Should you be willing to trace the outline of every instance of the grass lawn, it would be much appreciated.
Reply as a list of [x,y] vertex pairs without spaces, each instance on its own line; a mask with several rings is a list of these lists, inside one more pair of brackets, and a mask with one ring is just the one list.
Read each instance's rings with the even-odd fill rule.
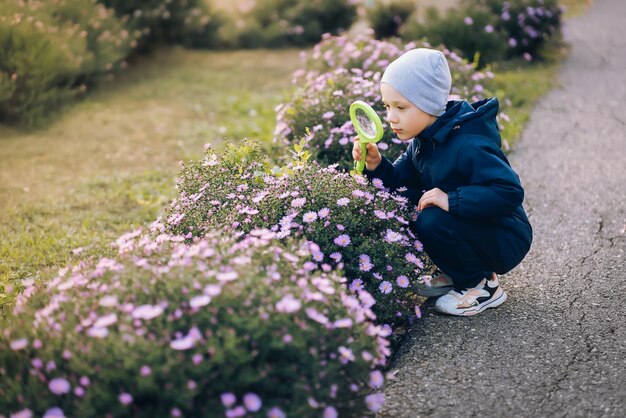
[[[225,139],[236,141],[248,136],[268,141],[274,126],[274,106],[289,97],[293,89],[290,82],[292,72],[300,66],[298,50],[212,52],[165,48],[132,64],[128,71],[60,112],[52,124],[35,132],[0,126],[0,318],[12,305],[21,288],[21,280],[30,277],[44,280],[74,257],[71,250],[81,248],[80,257],[111,254],[112,250],[108,244],[121,234],[152,222],[175,195],[174,181],[180,160],[201,158],[204,143],[210,142],[218,149]],[[512,120],[502,134],[511,145],[522,131],[537,100],[558,82],[556,73],[565,49],[548,51],[548,62],[521,67],[512,62],[495,68],[498,96],[506,96],[514,104],[506,110]],[[563,0],[569,15],[580,14],[588,4],[589,0]]]

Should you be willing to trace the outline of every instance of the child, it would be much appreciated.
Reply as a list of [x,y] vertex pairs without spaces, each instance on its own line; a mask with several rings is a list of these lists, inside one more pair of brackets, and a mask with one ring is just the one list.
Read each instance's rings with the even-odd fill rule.
[[[406,150],[394,163],[381,156],[376,144],[367,144],[365,175],[369,178],[380,178],[389,189],[406,188],[404,195],[417,205],[418,215],[411,228],[421,241],[427,254],[451,282],[440,281],[431,285],[429,296],[442,295],[436,302],[435,310],[452,315],[469,316],[500,305],[507,299],[506,294],[499,284],[497,274],[504,274],[519,264],[529,250],[532,238],[532,229],[522,205],[524,192],[519,179],[500,148],[501,140],[496,119],[499,104],[495,97],[471,104],[465,101],[448,101],[451,84],[450,70],[443,54],[439,51],[421,48],[408,51],[389,65],[382,77],[380,87],[389,125],[400,140],[411,141]],[[361,151],[356,140],[353,149],[353,159],[361,160]]]

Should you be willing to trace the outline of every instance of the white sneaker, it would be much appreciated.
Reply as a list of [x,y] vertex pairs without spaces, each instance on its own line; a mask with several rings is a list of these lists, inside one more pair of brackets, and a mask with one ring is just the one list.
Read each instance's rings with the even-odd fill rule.
[[419,295],[429,297],[436,297],[441,296],[446,294],[450,291],[454,289],[453,280],[447,275],[443,273],[435,276],[434,278],[430,279],[428,284],[418,284],[416,291]]
[[503,289],[499,286],[498,278],[495,274],[492,280],[483,279],[476,287],[459,290],[451,290],[445,295],[440,297],[436,302],[435,309],[442,313],[459,316],[471,316],[479,313],[488,308],[494,308],[500,305],[506,301],[507,296]]

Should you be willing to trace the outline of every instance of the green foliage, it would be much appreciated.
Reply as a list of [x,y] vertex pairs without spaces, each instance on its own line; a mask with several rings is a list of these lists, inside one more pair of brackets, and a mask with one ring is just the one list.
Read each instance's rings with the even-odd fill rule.
[[186,246],[178,237],[159,234],[156,240],[136,230],[118,239],[119,257],[79,262],[42,286],[27,282],[10,323],[0,336],[0,410],[11,414],[27,410],[39,417],[57,407],[67,416],[85,417],[106,414],[118,417],[216,416],[238,409],[248,416],[302,416],[317,415],[316,409],[330,409],[342,414],[368,411],[372,402],[363,398],[370,388],[382,385],[382,372],[375,370],[384,364],[389,353],[380,328],[370,324],[369,294],[347,295],[340,272],[308,272],[302,267],[309,254],[306,243],[291,241],[286,248],[276,243],[269,231],[258,231],[240,243],[213,233]]
[[144,45],[159,42],[176,43],[194,47],[215,47],[218,42],[215,34],[222,21],[222,17],[213,11],[209,13],[207,2],[199,0],[96,0],[102,4],[113,9],[120,18],[128,21],[129,28],[139,31],[146,35],[143,41]]
[[377,39],[381,39],[398,36],[400,27],[406,22],[408,18],[416,12],[416,5],[414,0],[377,0],[373,6],[367,8],[367,19],[371,27],[374,31]]
[[256,0],[249,9],[240,10],[233,20],[232,24],[221,29],[221,37],[225,45],[232,47],[254,48],[263,47],[279,47],[291,45],[309,45],[319,41],[324,33],[337,33],[350,27],[356,18],[356,5],[348,0]]
[[462,9],[453,8],[448,11],[445,16],[441,16],[438,10],[433,7],[428,8],[423,23],[412,21],[402,28],[401,34],[404,39],[419,39],[426,36],[431,42],[443,44],[450,48],[461,51],[462,55],[471,59],[477,56],[479,65],[504,59],[506,50],[507,40],[501,32],[493,30],[499,17],[489,12],[475,6]]

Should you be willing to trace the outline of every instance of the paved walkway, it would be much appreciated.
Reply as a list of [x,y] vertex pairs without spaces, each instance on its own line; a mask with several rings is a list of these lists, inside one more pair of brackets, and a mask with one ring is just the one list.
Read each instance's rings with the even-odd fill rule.
[[522,265],[502,279],[510,300],[500,307],[473,318],[442,317],[427,307],[423,320],[413,328],[401,350],[395,368],[400,372],[386,385],[387,404],[380,417],[462,417],[475,416],[506,417],[626,417],[626,191],[626,3],[622,0],[596,0],[586,16],[566,22],[566,38],[574,48],[560,71],[561,88],[557,88],[540,101],[511,159],[526,189],[526,207],[534,227],[535,239],[530,253]]

